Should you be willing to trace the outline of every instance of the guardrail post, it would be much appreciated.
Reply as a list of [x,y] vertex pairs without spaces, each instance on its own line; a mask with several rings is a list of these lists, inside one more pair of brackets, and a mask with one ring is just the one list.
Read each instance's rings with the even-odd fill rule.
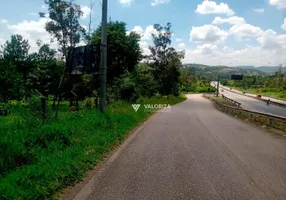
[[268,118],[268,125],[271,126],[273,122],[274,121],[270,118]]

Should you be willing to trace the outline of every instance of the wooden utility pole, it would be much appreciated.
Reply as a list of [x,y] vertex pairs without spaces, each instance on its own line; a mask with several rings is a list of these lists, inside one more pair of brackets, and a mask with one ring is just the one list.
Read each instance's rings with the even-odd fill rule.
[[281,63],[278,69],[277,76],[277,88],[279,88],[280,87],[281,79],[282,68],[282,64]]
[[218,98],[219,94],[219,86],[220,78],[218,74],[217,81],[217,88],[216,95]]
[[106,108],[106,93],[107,75],[106,77],[107,69],[107,10],[108,0],[102,0],[102,25],[101,44],[101,48],[100,75],[100,110],[101,112],[105,112]]

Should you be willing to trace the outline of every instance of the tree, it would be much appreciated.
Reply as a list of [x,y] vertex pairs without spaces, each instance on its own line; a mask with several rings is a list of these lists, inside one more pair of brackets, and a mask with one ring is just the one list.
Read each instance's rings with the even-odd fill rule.
[[[85,31],[84,27],[79,24],[79,20],[83,13],[79,5],[75,4],[71,1],[59,0],[45,0],[45,2],[48,6],[50,20],[47,22],[45,27],[46,31],[50,33],[52,37],[56,38],[60,46],[60,53],[61,51],[66,58],[67,56],[67,51],[69,47],[75,47],[81,40],[82,36],[85,36]],[[41,17],[45,17],[45,13],[39,13]]]
[[39,40],[38,39],[37,44],[39,47],[39,51],[30,55],[34,67],[31,71],[28,76],[28,86],[30,90],[38,89],[42,94],[46,95],[51,94],[55,94],[56,90],[56,85],[58,84],[62,70],[63,70],[64,66],[62,62],[56,60],[55,56],[56,54],[56,50],[52,49],[49,44],[44,44]]
[[10,95],[10,97],[14,97],[18,99],[23,95],[27,96],[28,94],[26,88],[28,74],[32,70],[33,66],[30,61],[31,61],[29,54],[30,44],[29,46],[28,40],[23,39],[22,35],[12,35],[10,41],[6,41],[6,42],[2,47],[2,59],[3,59],[1,67],[2,75],[2,84],[6,84],[9,88],[5,88],[9,91],[3,92]]
[[156,81],[155,81],[153,76],[152,69],[149,65],[145,64],[138,64],[135,69],[133,75],[133,80],[135,87],[135,93],[139,96],[145,97],[149,97],[153,96],[156,92],[156,85],[157,87]]
[[[115,78],[120,76],[125,73],[134,71],[135,66],[137,65],[142,58],[142,52],[139,43],[140,39],[139,35],[133,32],[128,35],[125,33],[127,32],[126,25],[124,22],[115,21],[115,22],[110,21],[107,26],[107,48],[108,60],[107,67],[108,65],[107,72],[107,84],[111,84]],[[90,44],[100,44],[101,38],[101,25],[93,33],[91,37]]]
[[154,24],[154,28],[157,32],[152,34],[154,46],[149,47],[151,54],[148,58],[149,58],[149,62],[153,69],[153,75],[157,83],[158,88],[159,92],[163,95],[167,95],[171,94],[178,95],[179,93],[179,85],[180,69],[182,66],[181,59],[185,58],[184,57],[184,52],[176,52],[175,48],[171,47],[171,39],[172,35],[171,28],[171,23],[166,23],[168,24],[164,27],[158,24]]

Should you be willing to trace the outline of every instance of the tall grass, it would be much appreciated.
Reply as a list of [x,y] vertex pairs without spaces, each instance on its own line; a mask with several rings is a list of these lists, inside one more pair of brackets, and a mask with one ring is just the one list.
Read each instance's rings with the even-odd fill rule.
[[[58,119],[51,119],[44,122],[40,120],[36,120],[27,108],[19,106],[15,106],[11,111],[12,114],[6,117],[0,117],[0,199],[8,200],[51,199],[55,198],[55,194],[65,187],[73,184],[81,179],[87,171],[95,166],[97,162],[103,159],[104,153],[110,151],[114,145],[120,144],[129,131],[152,114],[139,109],[136,113],[130,103],[119,101],[111,104],[105,114],[101,113],[95,109],[86,110],[82,110],[78,112],[67,112],[62,108]],[[176,104],[186,99],[182,95],[180,97],[154,97],[150,99],[141,99],[142,103]]]

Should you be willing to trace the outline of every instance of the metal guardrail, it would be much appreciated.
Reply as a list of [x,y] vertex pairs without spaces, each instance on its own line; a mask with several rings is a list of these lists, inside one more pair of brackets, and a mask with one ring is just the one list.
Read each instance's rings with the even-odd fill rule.
[[[242,95],[252,98],[262,101],[266,103],[268,99],[264,99],[252,96],[253,95],[249,95],[244,92],[239,92],[228,89],[225,87],[220,86],[223,88],[223,89],[228,91],[234,93],[241,95]],[[282,107],[285,107],[286,109],[286,104],[281,103],[274,101],[270,101],[270,104]]]
[[222,98],[232,103],[238,107],[242,106],[240,105],[242,104],[238,102],[225,96],[222,94]]
[[286,128],[286,117],[279,116],[265,113],[255,111],[251,110],[248,110],[237,107],[227,105],[217,101],[214,101],[210,96],[204,95],[203,95],[204,97],[209,99],[213,101],[219,109],[227,112],[233,114],[241,114],[243,113],[249,115],[250,119],[254,119],[256,117],[263,118],[267,119],[267,125],[272,126],[275,122],[278,123],[285,125],[285,126],[279,126],[281,130],[285,131]]

